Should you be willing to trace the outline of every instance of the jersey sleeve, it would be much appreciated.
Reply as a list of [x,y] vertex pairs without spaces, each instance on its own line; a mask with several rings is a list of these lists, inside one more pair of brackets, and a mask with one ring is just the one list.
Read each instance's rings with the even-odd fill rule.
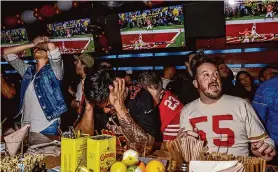
[[256,142],[260,140],[263,140],[268,137],[268,136],[263,125],[259,119],[255,111],[251,105],[247,102],[245,100],[244,107],[245,105],[244,111],[246,112],[242,112],[242,114],[246,114],[245,119],[247,135],[250,142]]
[[183,107],[183,105],[178,98],[169,92],[167,91],[164,95],[161,102],[160,101],[159,108],[161,123],[161,131],[163,132],[168,125],[175,119],[180,116],[181,111]]

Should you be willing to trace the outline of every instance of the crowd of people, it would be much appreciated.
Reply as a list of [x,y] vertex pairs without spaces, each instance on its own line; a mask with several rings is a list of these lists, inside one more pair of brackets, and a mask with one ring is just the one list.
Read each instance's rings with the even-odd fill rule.
[[67,37],[69,38],[75,35],[82,35],[87,34],[89,33],[88,26],[90,23],[90,19],[80,19],[78,20],[74,20],[62,22],[52,24],[48,24],[47,26],[47,30],[51,37]]
[[17,28],[19,29],[7,30],[2,30],[1,33],[1,44],[11,44],[23,42],[28,41],[26,30],[23,28]]
[[[253,77],[246,71],[238,72],[235,85],[233,85],[233,74],[221,57],[208,58],[203,52],[194,52],[189,55],[185,63],[188,75],[187,77],[182,76],[176,77],[176,71],[174,66],[165,66],[163,76],[159,76],[155,71],[140,72],[136,83],[130,82],[134,79],[130,73],[123,77],[113,70],[113,66],[105,61],[96,65],[92,56],[88,54],[82,54],[74,57],[75,72],[80,78],[76,89],[69,88],[68,92],[72,97],[71,105],[67,105],[60,83],[63,79],[64,73],[64,67],[62,57],[58,47],[46,37],[37,37],[30,43],[5,49],[3,53],[5,58],[18,72],[22,77],[20,97],[20,114],[22,120],[31,122],[31,131],[50,135],[57,135],[64,113],[73,108],[78,115],[72,125],[78,130],[91,135],[108,134],[117,136],[117,145],[123,149],[127,147],[139,150],[143,147],[150,151],[154,143],[185,137],[191,137],[206,141],[210,152],[223,152],[240,156],[247,156],[251,154],[277,163],[276,148],[278,144],[277,108],[278,86],[277,68],[270,66],[263,68],[259,74],[259,78],[263,83],[258,87],[253,84]],[[15,54],[29,48],[34,48],[34,57],[37,62],[34,67],[25,63]],[[2,96],[9,98],[16,93],[8,94],[2,91]],[[4,90],[8,90],[9,84],[6,84]],[[64,120],[70,118],[65,116]]]
[[147,10],[132,12],[123,13],[119,14],[119,22],[123,31],[125,29],[140,28],[152,28],[158,26],[163,26],[180,25],[184,23],[183,14],[183,9],[181,5],[176,5],[178,6],[173,6],[160,8],[150,9],[152,10]]
[[261,1],[257,1],[247,0],[248,1],[236,2],[233,4],[225,3],[225,15],[227,19],[230,18],[236,17],[253,16],[266,15],[265,18],[268,17],[269,17],[273,18],[274,16],[278,11],[278,1],[269,1],[265,0]]

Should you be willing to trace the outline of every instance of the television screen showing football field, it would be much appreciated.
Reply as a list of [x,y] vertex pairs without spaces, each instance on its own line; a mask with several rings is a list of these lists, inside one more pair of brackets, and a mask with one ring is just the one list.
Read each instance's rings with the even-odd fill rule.
[[[18,45],[25,44],[29,42],[28,40],[27,33],[25,28],[18,28],[16,29],[6,30],[2,30],[1,33],[1,52],[3,52],[5,48],[10,47],[16,46]],[[32,55],[31,50],[32,49],[28,49],[16,54],[20,57],[28,57]]]
[[50,41],[56,43],[59,47],[62,54],[76,54],[86,52],[93,52],[95,51],[93,35],[90,32],[88,27],[91,22],[92,21],[88,18],[84,18],[84,19],[73,20],[55,23],[51,24],[47,24],[47,30],[51,37]]
[[149,49],[160,48],[177,47],[181,47],[185,46],[184,24],[183,5],[176,5],[175,6],[163,7],[146,10],[130,12],[122,13],[118,14],[119,16],[119,23],[121,26],[121,34],[122,44],[123,50],[134,50]]
[[236,1],[230,0],[225,3],[225,7],[226,29],[226,44],[245,43],[263,42],[274,41],[278,41],[278,19],[277,15],[278,5],[278,1],[269,0],[257,1],[248,0]]

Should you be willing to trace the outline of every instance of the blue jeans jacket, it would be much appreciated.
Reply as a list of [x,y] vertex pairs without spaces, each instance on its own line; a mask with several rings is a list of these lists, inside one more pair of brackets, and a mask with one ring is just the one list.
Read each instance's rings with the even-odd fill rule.
[[[60,86],[61,81],[57,79],[52,69],[50,64],[46,64],[36,75],[34,81],[34,86],[37,97],[44,113],[48,121],[52,121],[51,120],[61,116],[62,114],[63,113],[67,111],[67,109],[62,93]],[[36,71],[34,66],[29,66],[24,74],[23,79],[21,84],[20,101],[20,109],[23,109],[22,108],[24,97],[25,92],[28,87],[34,76]]]
[[274,141],[277,147],[278,145],[278,77],[276,77],[262,83],[257,90],[254,98],[252,104],[254,108],[257,112],[262,122],[265,126],[270,136]]

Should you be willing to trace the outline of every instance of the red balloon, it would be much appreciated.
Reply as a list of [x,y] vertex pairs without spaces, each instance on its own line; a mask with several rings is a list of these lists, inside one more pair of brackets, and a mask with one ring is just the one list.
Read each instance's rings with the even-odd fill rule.
[[154,5],[162,4],[163,2],[164,1],[154,0],[150,2]]
[[106,37],[107,36],[101,36],[101,38],[100,36],[98,40],[100,44],[104,47],[108,47],[108,41]]
[[16,16],[9,16],[4,19],[4,23],[9,26],[10,25],[11,26],[12,25],[16,25],[17,24],[17,20],[18,20]]
[[49,5],[44,5],[39,11],[40,14],[44,17],[51,17],[55,15],[55,8],[54,10],[53,6]]

